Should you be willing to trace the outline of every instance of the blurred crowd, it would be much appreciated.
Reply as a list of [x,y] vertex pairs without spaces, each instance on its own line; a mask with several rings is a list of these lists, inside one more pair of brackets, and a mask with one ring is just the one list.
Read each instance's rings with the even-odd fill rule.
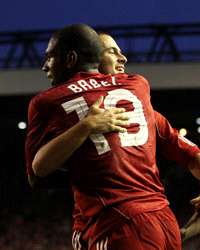
[[34,206],[30,204],[20,209],[9,209],[5,208],[1,210],[0,215],[0,250],[71,250],[71,218],[67,209],[65,205],[58,202],[56,207],[56,199],[54,205],[50,202],[45,200],[46,204],[42,203],[38,203],[38,207]]

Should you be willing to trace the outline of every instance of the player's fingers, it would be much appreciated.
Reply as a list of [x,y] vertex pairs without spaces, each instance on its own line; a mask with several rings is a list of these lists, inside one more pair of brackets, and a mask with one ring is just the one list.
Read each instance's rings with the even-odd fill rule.
[[114,123],[114,125],[119,126],[128,126],[131,124],[126,120],[116,120]]
[[200,208],[200,203],[198,202],[197,202],[193,204],[195,207],[196,208]]
[[191,224],[188,228],[184,228],[187,230],[183,231],[184,235],[184,240],[188,239],[198,234],[199,234],[200,230],[200,225],[198,221],[195,221],[195,222]]
[[180,230],[181,234],[181,238],[184,239],[186,235],[186,229],[185,228],[181,228]]
[[101,105],[103,101],[104,97],[102,96],[100,96],[93,104],[92,106],[95,108],[99,108]]
[[106,112],[114,114],[118,114],[126,112],[126,109],[124,108],[111,107],[109,108],[108,108],[104,111]]
[[123,108],[115,108],[117,107],[113,108],[113,107],[108,109],[107,108],[105,112],[111,112],[113,114],[117,114],[124,113],[126,110]]
[[115,125],[111,125],[110,127],[110,131],[114,131],[123,133],[128,131],[127,130],[127,129],[120,126]]
[[199,196],[195,198],[190,201],[190,202],[192,205],[199,204],[200,204],[200,196]]
[[105,112],[105,109],[101,108],[100,107],[103,101],[103,96],[100,96],[93,104],[90,108],[88,114],[89,115],[101,114],[101,113]]
[[122,120],[127,121],[129,120],[129,118],[127,114],[118,114],[116,116],[115,114],[115,118],[118,120]]

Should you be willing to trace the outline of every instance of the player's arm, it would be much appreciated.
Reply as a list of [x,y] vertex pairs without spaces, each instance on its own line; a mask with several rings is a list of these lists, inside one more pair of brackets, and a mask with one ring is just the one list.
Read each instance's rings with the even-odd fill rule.
[[[95,124],[91,126],[96,127],[97,131],[108,132],[108,130],[112,131],[114,130],[124,132],[122,131],[126,131],[118,125],[122,124],[121,125],[125,124],[127,119],[123,114],[123,109],[113,109],[107,110],[103,115],[102,112],[106,110],[104,110],[99,108],[99,107],[101,103],[101,97],[97,102],[92,105],[89,112],[88,117],[90,116],[91,120],[90,121]],[[32,172],[28,176],[28,181],[31,187],[34,188],[68,188],[69,180],[69,171],[67,171],[67,162],[65,162],[64,167],[60,165],[59,161],[57,161],[54,166],[60,169],[57,169],[51,173],[42,177],[36,175]],[[69,136],[74,137],[75,140],[79,140],[80,138],[77,134],[75,129],[73,133],[73,130]],[[67,153],[66,149],[67,150],[70,150],[71,140],[68,145],[65,148],[65,153]],[[43,151],[42,147],[36,154],[35,159],[39,154],[43,154],[42,149]],[[48,150],[47,146],[51,149],[51,145],[49,145],[45,145],[44,149]],[[82,142],[79,141],[79,143],[75,142],[77,148],[80,143]],[[108,121],[105,117],[109,118],[109,116],[112,121]],[[109,129],[109,122],[113,122],[113,124],[112,124]],[[49,162],[49,159],[47,159],[47,162]],[[67,157],[67,155],[64,156]],[[83,132],[82,130],[81,133]]]
[[33,174],[29,175],[28,176],[28,181],[30,186],[35,189],[69,189],[69,184],[70,182],[69,177],[69,173],[66,169],[66,171],[63,171],[59,169],[60,170],[57,170],[47,176],[43,177],[39,177]]
[[81,120],[75,125],[46,144],[39,149],[34,158],[32,164],[32,168],[35,175],[42,177],[46,176],[62,166],[69,158],[84,142],[90,134],[97,133],[104,133],[114,131],[120,132],[124,132],[127,130],[121,126],[128,126],[128,117],[124,115],[125,110],[121,108],[113,108],[108,110],[104,110],[99,107],[103,100],[101,97],[96,103],[92,105],[87,116]]
[[191,200],[191,204],[193,204],[195,208],[195,212],[194,213],[188,221],[181,229],[181,233],[182,239],[183,241],[187,240],[192,237],[193,237],[198,234],[200,234],[200,194],[199,196]]
[[196,211],[189,220],[185,226],[181,228],[181,232],[182,240],[185,241],[199,234],[200,234],[200,216],[199,212]]
[[199,196],[195,198],[190,201],[193,206],[195,207],[195,210],[200,212],[200,194]]
[[193,175],[195,177],[200,180],[200,149],[195,144],[183,137],[179,135],[178,131],[172,127],[166,118],[159,113],[155,111],[154,110],[155,115],[157,130],[157,143],[160,150],[162,154],[166,159],[175,161],[179,164],[185,166]]

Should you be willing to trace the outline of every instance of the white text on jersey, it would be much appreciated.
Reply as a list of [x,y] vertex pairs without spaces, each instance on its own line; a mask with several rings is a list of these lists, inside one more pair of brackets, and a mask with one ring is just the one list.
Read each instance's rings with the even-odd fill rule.
[[97,82],[97,80],[90,78],[92,79],[87,80],[87,81],[82,79],[77,81],[78,82],[69,85],[68,87],[72,92],[77,93],[85,91],[92,89],[95,89],[101,87],[105,87],[113,85],[120,85],[120,83],[117,83],[114,76],[111,76],[111,81],[101,81]]

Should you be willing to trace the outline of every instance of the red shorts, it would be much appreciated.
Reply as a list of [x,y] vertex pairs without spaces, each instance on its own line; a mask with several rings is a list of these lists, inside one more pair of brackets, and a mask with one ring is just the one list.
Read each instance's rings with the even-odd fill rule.
[[[88,250],[181,250],[181,240],[179,228],[175,217],[169,207],[166,207],[160,210],[151,212],[146,212],[139,214],[128,220],[124,221],[119,221],[119,224],[112,228],[112,230],[107,230],[101,226],[105,223],[100,224],[101,230],[103,229],[104,233],[96,235],[94,230],[94,235],[90,235]],[[110,216],[106,219],[112,218]]]

